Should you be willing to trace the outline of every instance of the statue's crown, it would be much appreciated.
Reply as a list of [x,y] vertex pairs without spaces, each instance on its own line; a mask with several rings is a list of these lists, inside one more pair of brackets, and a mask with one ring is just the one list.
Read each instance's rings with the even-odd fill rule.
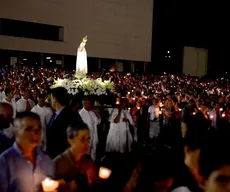
[[82,39],[84,41],[82,42],[87,42],[87,35]]

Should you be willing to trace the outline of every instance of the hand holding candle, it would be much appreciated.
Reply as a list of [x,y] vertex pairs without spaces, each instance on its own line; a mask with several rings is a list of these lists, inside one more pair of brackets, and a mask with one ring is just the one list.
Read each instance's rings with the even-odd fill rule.
[[160,102],[160,107],[163,107],[164,106],[162,102]]
[[42,187],[44,192],[53,192],[57,189],[59,185],[58,181],[53,180],[49,178],[46,178],[46,179],[42,181]]
[[110,176],[112,171],[109,169],[104,167],[100,167],[99,172],[99,177],[102,179],[108,179]]

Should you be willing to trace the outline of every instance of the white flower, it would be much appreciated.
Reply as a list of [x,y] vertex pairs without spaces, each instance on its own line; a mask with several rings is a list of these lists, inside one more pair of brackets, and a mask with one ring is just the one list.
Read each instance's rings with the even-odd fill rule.
[[82,91],[83,93],[84,91],[84,95],[98,95],[98,96],[102,95],[107,94],[106,91],[107,90],[110,92],[114,92],[114,83],[109,80],[110,81],[105,81],[103,82],[101,78],[99,78],[95,80],[88,78],[84,78],[80,80],[78,79],[71,80],[67,79],[59,79],[56,81],[54,81],[54,85],[50,88],[61,87],[59,86],[64,87],[67,89],[68,93],[74,95]]

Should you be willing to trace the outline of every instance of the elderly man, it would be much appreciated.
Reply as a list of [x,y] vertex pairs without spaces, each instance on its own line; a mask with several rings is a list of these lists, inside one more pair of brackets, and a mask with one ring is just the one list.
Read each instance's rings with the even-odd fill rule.
[[[76,191],[77,187],[81,191],[82,187],[90,187],[97,182],[97,178],[96,167],[93,161],[89,155],[87,155],[89,149],[90,137],[90,131],[88,126],[84,123],[76,125],[72,125],[67,128],[67,140],[70,146],[67,150],[58,156],[54,159],[55,165],[55,174],[58,179],[62,179],[66,182],[64,186],[64,189],[69,192]],[[87,181],[85,182],[82,181]]]
[[13,146],[0,155],[0,192],[16,192],[21,191],[25,192],[40,191],[41,189],[41,183],[47,176],[52,177],[54,174],[54,166],[52,160],[44,153],[37,147],[40,141],[41,135],[41,125],[39,116],[37,114],[30,112],[21,112],[16,118],[14,122],[15,144],[14,142]]

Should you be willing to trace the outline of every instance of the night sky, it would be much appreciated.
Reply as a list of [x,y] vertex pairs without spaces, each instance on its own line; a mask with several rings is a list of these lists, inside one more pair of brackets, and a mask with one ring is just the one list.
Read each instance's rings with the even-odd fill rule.
[[[224,15],[224,6],[218,6],[218,4],[213,5],[209,2],[200,0],[198,1],[183,1],[155,0],[154,4],[153,19],[153,32],[152,55],[151,71],[159,73],[163,71],[180,74],[182,72],[183,52],[183,46],[191,46],[203,48],[207,48],[209,52],[208,61],[208,75],[220,75],[226,71],[229,71],[230,65],[229,61],[230,53],[228,37],[230,35],[228,27],[229,20],[229,16]],[[169,49],[172,58],[165,57]]]

